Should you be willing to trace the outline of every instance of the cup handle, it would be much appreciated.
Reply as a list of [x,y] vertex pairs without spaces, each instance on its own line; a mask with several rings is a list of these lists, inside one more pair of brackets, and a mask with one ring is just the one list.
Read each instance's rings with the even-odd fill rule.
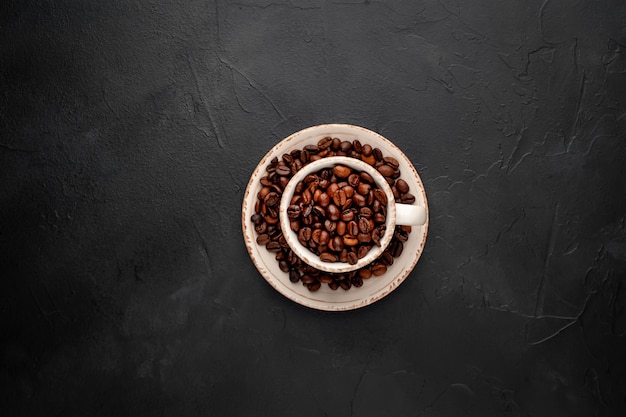
[[420,226],[426,223],[426,211],[424,207],[419,206],[415,205],[403,204],[396,204],[396,225],[411,225]]

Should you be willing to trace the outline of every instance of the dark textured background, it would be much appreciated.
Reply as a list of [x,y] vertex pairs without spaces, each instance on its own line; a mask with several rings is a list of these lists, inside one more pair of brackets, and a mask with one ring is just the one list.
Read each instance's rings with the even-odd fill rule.
[[[3,1],[0,7],[0,413],[9,416],[196,416],[624,416],[626,411],[626,7],[621,0],[439,1],[337,1],[315,0],[261,1]],[[264,154],[283,137],[302,128],[329,121],[357,124],[384,134],[406,152],[422,176],[429,199],[432,220],[425,252],[411,276],[392,294],[367,308],[338,314],[309,310],[282,297],[261,278],[247,255],[241,234],[240,207],[249,176]]]

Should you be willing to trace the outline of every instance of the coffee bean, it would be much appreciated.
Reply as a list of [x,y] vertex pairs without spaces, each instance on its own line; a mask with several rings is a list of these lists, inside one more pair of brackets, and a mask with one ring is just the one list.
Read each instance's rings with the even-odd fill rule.
[[340,147],[341,151],[345,152],[349,152],[352,148],[352,143],[348,141],[342,141]]
[[311,275],[309,273],[305,273],[300,277],[300,281],[304,284],[307,285],[312,283],[315,282],[315,278]]
[[381,233],[379,229],[377,228],[373,230],[371,234],[372,241],[376,246],[380,247],[381,245]]
[[372,240],[371,234],[369,233],[359,233],[357,236],[357,238],[360,244],[367,243],[371,242]]
[[332,169],[333,174],[339,178],[346,178],[351,174],[352,170],[348,167],[341,165],[337,165]]
[[287,214],[290,219],[297,219],[301,214],[301,209],[299,205],[290,205],[287,209]]
[[385,176],[389,177],[393,175],[394,171],[394,170],[391,166],[387,165],[382,165],[377,168],[380,173],[384,176]]
[[375,182],[373,178],[367,172],[363,171],[359,173],[360,181],[363,182],[370,184],[374,184]]
[[349,246],[356,246],[360,243],[359,242],[356,236],[349,234],[347,234],[343,236],[343,241],[344,245]]
[[338,259],[336,255],[333,254],[328,252],[325,252],[320,254],[320,260],[323,262],[329,262],[329,263],[333,262],[337,262]]
[[257,244],[262,245],[266,245],[269,241],[270,243],[270,238],[269,234],[265,233],[264,234],[258,235],[256,239]]
[[372,218],[373,212],[374,211],[370,208],[368,207],[363,207],[359,209],[359,216],[363,218],[369,219]]
[[351,235],[357,235],[359,232],[359,227],[358,223],[354,220],[347,222],[347,233]]
[[341,212],[341,220],[345,222],[349,222],[353,220],[354,219],[356,214],[356,210],[354,209],[347,209]]
[[363,279],[367,279],[371,278],[372,274],[372,273],[371,269],[367,268],[363,268],[358,271],[358,275]]
[[326,214],[329,220],[334,221],[338,221],[341,217],[341,211],[337,206],[333,204],[329,204],[329,205],[326,210]]
[[395,186],[396,184],[397,189],[402,193],[406,193],[409,191],[409,187],[408,183],[404,180],[400,178],[400,179],[397,180]]
[[403,243],[400,241],[395,241],[394,244],[393,249],[392,247],[391,252],[392,256],[397,258],[397,257],[401,256],[401,255],[403,251]]
[[355,188],[359,186],[360,182],[360,175],[355,173],[351,174],[350,174],[348,178],[348,183],[351,187]]
[[347,260],[350,265],[354,265],[358,262],[358,258],[356,253],[354,252],[349,252],[347,258]]
[[276,169],[276,174],[280,176],[286,176],[291,175],[291,169],[289,166],[285,165],[279,165]]
[[339,189],[334,193],[333,197],[333,201],[337,206],[342,207],[345,205],[347,197],[343,189]]
[[372,274],[375,276],[379,276],[384,274],[387,270],[387,266],[381,263],[375,263],[372,267]]
[[279,268],[281,271],[286,273],[290,271],[290,267],[289,263],[285,260],[281,260],[279,263]]
[[369,252],[371,248],[371,246],[365,245],[361,244],[363,245],[360,245],[357,251],[357,255],[359,259],[361,259],[365,257]]
[[347,227],[347,223],[343,221],[338,221],[336,224],[336,234],[340,236],[343,236],[346,232]]
[[317,146],[320,149],[325,149],[329,148],[332,144],[333,139],[330,137],[328,136],[323,138],[318,141]]
[[374,198],[382,204],[380,205],[386,206],[388,201],[388,199],[386,193],[381,189],[377,188],[373,190],[373,192]]
[[369,220],[368,219],[364,217],[360,217],[358,223],[358,230],[362,233],[367,234],[371,231],[370,226]]
[[363,284],[363,279],[358,275],[351,278],[351,283],[353,287],[357,288],[362,286]]
[[289,271],[289,280],[293,283],[300,281],[300,274],[297,270],[293,269]]
[[388,157],[383,157],[383,161],[388,165],[395,169],[398,169],[399,165],[399,163],[397,159],[393,157],[387,156]]
[[300,241],[304,241],[307,242],[311,239],[312,235],[312,231],[310,227],[304,227],[302,228],[301,228],[298,234],[298,237]]
[[376,213],[373,218],[374,222],[377,224],[384,224],[386,221],[386,217],[384,214],[380,213]]
[[405,204],[413,204],[415,201],[415,197],[414,195],[409,193],[404,193],[406,194],[402,194],[400,198],[400,201]]
[[319,199],[318,204],[322,207],[327,207],[330,203],[331,199],[328,193],[324,192],[323,191],[320,195],[318,201]]
[[332,237],[332,238],[329,242],[329,249],[330,249],[335,252],[341,252],[344,248],[343,240],[342,237],[337,235],[337,236]]
[[358,185],[357,192],[362,195],[366,195],[370,192],[371,188],[371,185],[367,183],[362,183]]
[[328,286],[331,290],[335,290],[340,287],[339,282],[335,281],[334,281],[330,283],[329,282]]
[[314,281],[314,282],[307,285],[308,290],[312,292],[318,291],[320,289],[321,285],[322,284],[318,281]]
[[392,254],[388,251],[387,250],[383,252],[380,258],[380,261],[386,265],[389,266],[393,264],[393,258]]
[[334,233],[336,229],[337,223],[330,220],[331,219],[326,219],[324,222],[324,229],[330,233]]
[[281,251],[281,246],[279,242],[275,241],[270,241],[265,245],[267,250],[271,252],[278,252],[280,249]]
[[345,279],[341,281],[340,282],[339,284],[342,289],[347,291],[348,290],[351,288],[351,284],[350,280]]

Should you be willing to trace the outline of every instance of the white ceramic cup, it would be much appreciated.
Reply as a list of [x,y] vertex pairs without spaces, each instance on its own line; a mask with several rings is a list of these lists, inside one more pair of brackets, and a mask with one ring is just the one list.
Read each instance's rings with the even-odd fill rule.
[[[419,226],[426,223],[426,209],[418,205],[401,204],[396,203],[390,186],[380,172],[372,166],[360,160],[354,158],[341,156],[333,156],[320,159],[306,165],[292,177],[283,191],[279,212],[280,224],[285,238],[292,251],[301,259],[308,264],[317,269],[333,273],[343,273],[359,269],[370,264],[379,257],[391,242],[396,225],[414,225]],[[349,167],[356,171],[364,171],[372,177],[377,187],[383,190],[387,197],[386,229],[379,246],[373,245],[371,249],[366,256],[360,259],[354,265],[344,262],[324,262],[316,255],[300,243],[297,234],[290,228],[290,221],[287,211],[294,193],[295,186],[308,175],[325,168],[331,168],[337,165],[341,165]]]

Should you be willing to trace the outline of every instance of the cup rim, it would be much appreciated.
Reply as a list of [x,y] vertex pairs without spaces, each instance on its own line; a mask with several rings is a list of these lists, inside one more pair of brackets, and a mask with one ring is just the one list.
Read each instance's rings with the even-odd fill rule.
[[[382,174],[373,166],[356,158],[344,156],[329,156],[307,164],[292,176],[283,191],[279,208],[279,218],[283,235],[292,251],[304,262],[317,269],[332,273],[346,273],[360,269],[370,264],[380,257],[391,241],[396,223],[396,206],[392,190]],[[347,165],[354,169],[367,172],[373,178],[376,185],[384,191],[387,197],[387,211],[385,225],[386,229],[381,240],[381,246],[373,245],[366,256],[358,260],[356,264],[352,265],[346,262],[322,262],[320,258],[300,243],[296,234],[291,228],[287,210],[297,184],[309,174],[335,165]]]

